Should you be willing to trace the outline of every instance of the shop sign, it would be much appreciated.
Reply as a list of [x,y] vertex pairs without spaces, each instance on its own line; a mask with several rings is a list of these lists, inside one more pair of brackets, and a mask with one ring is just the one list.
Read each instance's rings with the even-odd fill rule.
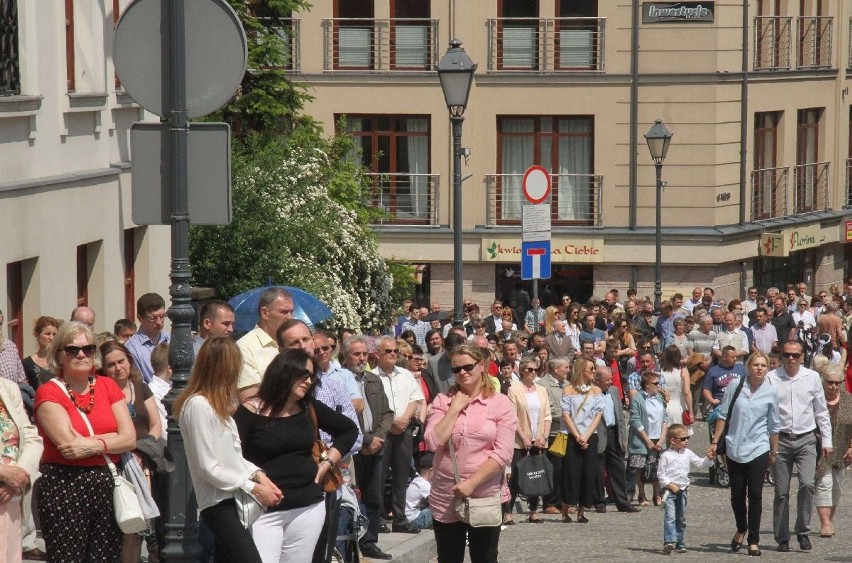
[[759,255],[769,257],[783,257],[788,255],[784,250],[783,238],[781,234],[777,233],[764,233],[760,236],[759,249]]
[[[551,263],[598,263],[604,261],[603,255],[604,243],[603,239],[575,239],[554,237],[551,244]],[[485,262],[506,263],[504,262],[520,263],[522,254],[521,243],[520,239],[502,239],[484,238],[481,243],[481,260]]]
[[852,243],[852,220],[849,220],[845,222],[845,226],[844,230],[845,234],[845,243]]
[[798,228],[790,229],[783,231],[785,247],[786,253],[793,252],[800,250],[819,246],[821,241],[821,230],[819,224],[812,224],[807,226]]
[[709,1],[707,2],[647,2],[643,3],[643,23],[673,23],[714,22],[715,2]]

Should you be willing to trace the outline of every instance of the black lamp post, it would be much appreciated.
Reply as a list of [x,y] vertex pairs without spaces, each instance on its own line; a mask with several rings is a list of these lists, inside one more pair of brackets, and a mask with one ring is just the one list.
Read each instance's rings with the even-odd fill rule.
[[467,152],[461,146],[463,115],[466,108],[477,65],[473,62],[461,46],[461,41],[453,39],[448,50],[436,66],[444,97],[449,110],[452,127],[454,164],[453,165],[453,221],[454,245],[454,321],[462,322],[463,318],[462,304],[463,295],[462,226],[461,157]]
[[663,185],[662,176],[662,167],[673,135],[665,126],[661,120],[657,119],[645,137],[650,153],[656,169],[656,242],[654,303],[655,313],[659,314],[662,293],[661,282],[661,194]]

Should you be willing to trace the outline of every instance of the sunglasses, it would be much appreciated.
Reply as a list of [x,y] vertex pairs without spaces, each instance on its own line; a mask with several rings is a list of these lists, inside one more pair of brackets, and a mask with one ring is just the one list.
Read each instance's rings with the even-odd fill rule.
[[797,359],[801,357],[803,355],[800,353],[790,353],[784,352],[782,357],[788,358]]
[[95,354],[97,347],[95,344],[89,344],[91,345],[79,346],[70,345],[64,347],[63,350],[66,356],[71,357],[77,357],[81,351],[83,352],[86,357],[91,357]]
[[314,373],[312,371],[308,370],[303,370],[305,371],[300,374],[300,379],[305,380],[309,379],[314,377]]
[[648,382],[648,384],[658,386],[660,384],[659,380],[655,381],[652,381]]
[[835,386],[839,386],[844,382],[840,381],[825,381],[826,386],[827,385]]
[[536,368],[530,367],[526,367],[521,370],[521,371],[526,372],[535,372],[536,370]]
[[323,352],[327,352],[333,349],[333,346],[327,345],[323,346],[318,347],[318,350],[320,350]]
[[399,353],[399,349],[383,349],[384,353],[389,354],[397,354]]
[[679,441],[687,441],[689,440],[689,436],[684,436],[686,437],[673,437],[674,440]]
[[472,364],[467,364],[459,366],[453,366],[450,371],[454,374],[458,374],[464,371],[470,374],[475,367],[476,367],[477,363],[470,363]]

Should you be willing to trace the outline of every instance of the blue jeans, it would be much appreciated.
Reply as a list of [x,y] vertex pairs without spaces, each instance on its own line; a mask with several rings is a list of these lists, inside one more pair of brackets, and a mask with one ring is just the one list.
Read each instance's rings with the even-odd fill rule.
[[687,494],[687,490],[681,490],[677,493],[669,492],[664,504],[664,543],[669,543],[684,544],[684,535],[686,526]]
[[412,520],[408,524],[408,526],[414,529],[424,529],[432,527],[433,523],[432,511],[428,508],[424,508],[426,509],[421,510],[417,516]]

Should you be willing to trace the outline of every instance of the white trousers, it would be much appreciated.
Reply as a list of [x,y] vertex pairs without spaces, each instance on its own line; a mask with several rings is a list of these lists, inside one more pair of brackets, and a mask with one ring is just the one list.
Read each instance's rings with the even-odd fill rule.
[[306,507],[268,513],[263,514],[252,526],[252,534],[263,563],[310,563],[325,520],[325,501]]
[[0,559],[5,563],[14,563],[22,561],[22,529],[21,525],[22,515],[22,497],[16,497],[11,500],[1,505],[0,506]]

